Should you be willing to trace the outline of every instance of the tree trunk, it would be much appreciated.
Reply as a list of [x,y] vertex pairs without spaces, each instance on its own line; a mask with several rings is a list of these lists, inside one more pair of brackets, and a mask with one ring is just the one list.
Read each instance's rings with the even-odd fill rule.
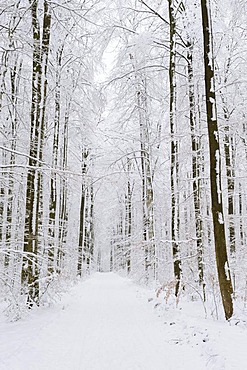
[[139,90],[137,93],[137,97],[139,113],[140,138],[141,166],[142,188],[143,223],[143,237],[145,256],[145,264],[146,280],[149,276],[149,270],[153,269],[154,278],[156,273],[155,258],[155,252],[156,248],[155,243],[154,220],[154,213],[153,204],[154,200],[153,193],[153,182],[151,166],[151,153],[149,139],[149,124],[147,114],[147,101],[146,80],[144,79],[139,85]]
[[31,4],[33,40],[33,63],[32,86],[31,121],[30,144],[26,191],[26,207],[23,258],[21,277],[22,283],[27,289],[27,306],[32,307],[34,303],[39,304],[39,279],[38,250],[38,233],[40,213],[41,191],[41,174],[38,170],[42,156],[44,135],[45,115],[47,88],[47,69],[49,46],[50,34],[51,16],[49,7],[47,1],[44,1],[43,36],[41,37],[40,26],[38,16],[38,0],[34,0]]
[[54,129],[53,136],[52,164],[52,169],[50,183],[50,190],[49,213],[48,240],[48,270],[49,274],[52,274],[56,265],[56,261],[55,254],[57,252],[58,244],[58,240],[56,230],[56,221],[58,205],[58,197],[57,176],[56,171],[52,171],[57,169],[58,161],[59,140],[60,122],[60,110],[61,88],[60,84],[61,72],[61,68],[62,56],[63,48],[59,48],[57,52],[57,56],[56,61],[57,61],[55,97]]
[[94,253],[94,190],[93,183],[91,183],[90,188],[90,213],[89,211],[90,216],[89,235],[89,249],[90,261],[90,265],[93,261]]
[[79,235],[78,256],[77,274],[82,277],[82,273],[83,261],[85,261],[85,222],[86,200],[86,193],[85,176],[87,169],[87,158],[89,154],[89,152],[85,149],[83,149],[82,154],[82,180],[81,201],[80,214]]
[[176,26],[174,4],[174,0],[169,0],[169,10],[170,32],[170,50],[169,73],[170,99],[170,105],[169,109],[170,115],[170,122],[171,144],[171,175],[170,179],[171,183],[171,208],[172,212],[171,219],[171,231],[172,247],[173,259],[174,273],[176,281],[175,292],[175,296],[177,296],[179,292],[181,276],[181,269],[180,250],[178,242],[179,222],[179,207],[177,183],[178,179],[178,144],[177,140],[175,136],[176,130],[175,126],[176,122],[176,87],[175,72],[176,44]]
[[127,238],[126,255],[126,261],[127,273],[130,273],[131,269],[131,245],[132,225],[132,191],[131,187],[130,178],[131,163],[129,158],[127,158],[127,177],[128,175],[127,184],[127,193],[125,197],[125,205],[126,209],[125,210],[126,228],[125,233]]
[[81,277],[82,275],[83,249],[85,236],[84,235],[85,228],[84,226],[85,220],[84,222],[85,216],[85,195],[84,184],[82,184],[81,197],[80,215],[79,234],[78,256],[77,274]]
[[[60,178],[60,187],[59,210],[59,238],[57,258],[57,271],[59,272],[61,271],[63,256],[64,258],[64,247],[66,243],[67,236],[68,222],[68,187],[67,180],[64,176]],[[62,135],[62,144],[61,163],[61,167],[64,171],[67,169],[68,159],[68,138],[69,120],[70,104],[70,100],[67,104],[65,113],[64,124]]]
[[243,212],[243,196],[242,185],[240,181],[239,184],[239,194],[238,198],[239,206],[239,228],[240,238],[241,246],[244,246],[245,244],[245,235],[244,231]]
[[232,293],[233,293],[231,278],[227,254],[225,229],[223,209],[222,199],[220,156],[219,132],[218,129],[215,91],[214,62],[212,35],[210,12],[210,5],[208,0],[201,0],[202,24],[203,31],[204,51],[205,83],[206,106],[210,159],[210,173],[211,195],[212,216],[213,216],[214,235],[215,249],[218,277],[221,295],[226,319],[230,319],[233,313]]
[[199,278],[199,284],[202,288],[204,301],[206,300],[204,275],[203,246],[202,236],[203,238],[203,229],[201,209],[200,179],[200,158],[201,144],[199,136],[196,132],[196,122],[195,99],[194,83],[193,62],[193,44],[190,40],[187,43],[187,52],[188,72],[189,94],[189,104],[190,112],[189,116],[190,122],[191,139],[192,153],[192,177],[193,181],[192,185],[193,189],[193,198],[195,217],[196,244],[197,250],[197,255]]

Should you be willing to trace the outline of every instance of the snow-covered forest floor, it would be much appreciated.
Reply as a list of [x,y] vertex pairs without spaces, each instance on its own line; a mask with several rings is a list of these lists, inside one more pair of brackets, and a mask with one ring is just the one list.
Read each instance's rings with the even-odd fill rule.
[[119,276],[113,273],[96,273],[85,281],[80,282],[66,293],[59,302],[49,307],[32,310],[27,316],[16,322],[6,322],[6,318],[2,317],[0,324],[0,370],[132,370],[143,369],[148,370],[184,370],[188,369],[245,370],[247,361],[247,327],[244,320],[239,321],[234,319],[229,323],[214,320],[209,317],[205,319],[203,309],[196,302],[179,304],[177,308],[165,304],[165,300],[161,293],[158,299],[154,289],[149,289],[138,286],[130,280]]

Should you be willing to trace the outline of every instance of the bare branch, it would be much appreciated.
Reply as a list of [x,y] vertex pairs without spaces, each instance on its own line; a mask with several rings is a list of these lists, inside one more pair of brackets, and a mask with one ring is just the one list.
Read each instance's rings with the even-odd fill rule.
[[154,14],[159,17],[162,21],[168,25],[169,25],[169,22],[164,18],[156,11],[148,5],[145,1],[141,0],[139,0],[140,3],[144,5]]

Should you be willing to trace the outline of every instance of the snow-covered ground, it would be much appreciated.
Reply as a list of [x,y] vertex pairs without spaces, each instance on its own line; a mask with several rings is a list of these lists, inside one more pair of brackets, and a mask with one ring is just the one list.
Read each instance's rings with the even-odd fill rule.
[[162,305],[157,305],[154,295],[150,290],[139,287],[129,280],[112,273],[96,273],[87,280],[80,283],[71,289],[70,293],[65,295],[60,303],[48,308],[41,308],[30,313],[28,317],[19,321],[11,323],[2,320],[0,324],[0,370],[7,370],[174,370],[199,370],[203,369],[228,370],[245,370],[247,366],[247,329],[244,324],[238,325],[206,319],[192,311],[175,309],[171,310],[162,309]]

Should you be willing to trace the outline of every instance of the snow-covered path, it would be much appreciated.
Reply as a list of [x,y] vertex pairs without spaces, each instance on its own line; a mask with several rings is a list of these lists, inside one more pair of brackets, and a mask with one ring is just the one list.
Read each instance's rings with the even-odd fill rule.
[[7,370],[160,370],[206,369],[203,359],[195,349],[188,346],[176,346],[167,342],[166,337],[166,328],[161,319],[155,315],[150,305],[146,304],[138,297],[137,288],[133,283],[112,273],[98,273],[74,288],[73,293],[59,310],[49,310],[38,317],[7,325],[12,325],[12,330],[6,331],[4,337],[0,334],[0,370]]

